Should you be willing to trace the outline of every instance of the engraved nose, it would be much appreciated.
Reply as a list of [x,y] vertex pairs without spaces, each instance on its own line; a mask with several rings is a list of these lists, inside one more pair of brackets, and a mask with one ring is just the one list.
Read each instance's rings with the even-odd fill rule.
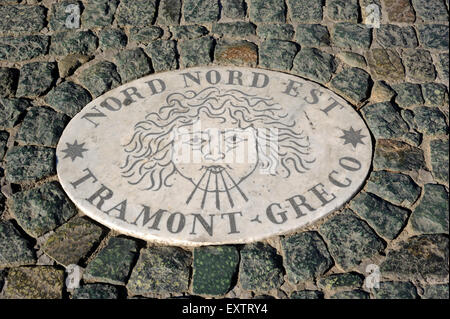
[[212,150],[207,154],[205,155],[205,159],[208,160],[216,162],[217,161],[223,160],[225,158],[225,154],[219,150],[212,151]]

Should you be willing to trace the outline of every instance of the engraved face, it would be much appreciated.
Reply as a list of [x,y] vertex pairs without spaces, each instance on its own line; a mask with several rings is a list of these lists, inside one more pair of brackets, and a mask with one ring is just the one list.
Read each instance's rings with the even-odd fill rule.
[[223,92],[215,87],[209,87],[198,92],[192,91],[171,94],[166,99],[167,104],[161,107],[159,111],[147,114],[145,119],[136,123],[131,141],[124,146],[126,158],[122,166],[122,176],[128,179],[129,184],[140,186],[142,190],[156,191],[164,187],[170,187],[172,176],[177,175],[182,177],[192,185],[186,196],[186,203],[199,202],[200,208],[204,208],[205,198],[215,195],[215,207],[219,210],[224,200],[230,208],[240,201],[248,201],[245,189],[244,181],[258,169],[260,173],[280,176],[286,178],[293,173],[304,173],[315,160],[311,153],[309,138],[295,129],[295,124],[272,99],[250,95],[234,89]]
[[[257,142],[255,129],[250,127],[245,129],[235,128],[220,128],[221,122],[217,119],[207,119],[203,118],[190,126],[177,129],[174,139],[173,161],[179,174],[191,182],[195,186],[195,190],[211,193],[216,193],[220,197],[221,193],[226,193],[229,197],[230,205],[234,206],[235,202],[231,199],[232,193],[243,194],[238,185],[256,169],[258,163]],[[218,200],[215,206],[221,207]],[[202,124],[209,127],[202,128]],[[247,197],[240,195],[245,199]]]

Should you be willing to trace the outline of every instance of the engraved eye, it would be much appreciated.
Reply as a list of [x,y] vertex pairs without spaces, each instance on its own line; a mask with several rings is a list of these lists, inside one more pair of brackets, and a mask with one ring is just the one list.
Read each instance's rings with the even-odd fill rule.
[[193,137],[184,143],[186,144],[194,146],[198,146],[204,143],[205,141],[206,143],[206,140],[201,138],[197,136],[195,136]]
[[244,141],[246,141],[246,139],[241,138],[235,134],[231,136],[230,136],[225,139],[227,143],[232,144],[234,145]]

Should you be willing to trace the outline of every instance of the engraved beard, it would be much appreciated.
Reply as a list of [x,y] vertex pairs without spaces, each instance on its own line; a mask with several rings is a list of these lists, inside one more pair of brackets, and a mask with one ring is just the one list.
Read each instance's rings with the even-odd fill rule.
[[[239,198],[249,201],[241,184],[256,169],[258,161],[257,144],[253,128],[241,129],[229,129],[221,130],[214,128],[197,130],[193,129],[180,134],[174,143],[175,147],[174,162],[177,172],[192,183],[194,187],[187,198],[186,203],[188,205],[195,196],[200,202],[200,208],[204,208],[208,198],[213,197],[215,201],[215,207],[220,210],[222,201],[228,201],[230,207],[234,207]],[[190,154],[189,158],[181,158],[182,153],[186,156],[186,150]],[[209,119],[203,122],[209,122],[213,119]]]

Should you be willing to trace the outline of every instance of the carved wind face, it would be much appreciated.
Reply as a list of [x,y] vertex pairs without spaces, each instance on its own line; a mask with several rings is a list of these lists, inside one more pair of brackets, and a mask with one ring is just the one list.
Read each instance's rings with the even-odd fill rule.
[[308,136],[303,133],[282,109],[273,99],[250,94],[234,89],[222,90],[216,87],[208,87],[198,91],[190,90],[183,93],[172,93],[166,97],[166,103],[156,112],[149,113],[140,121],[135,124],[130,141],[124,145],[125,158],[120,168],[129,184],[138,186],[141,191],[157,191],[166,187],[172,187],[172,183],[180,181],[176,176],[188,182],[185,195],[177,193],[177,197],[185,196],[187,204],[197,205],[202,208],[214,206],[218,209],[237,206],[240,202],[249,200],[246,193],[247,186],[244,182],[257,168],[260,173],[287,178],[293,173],[303,174],[315,160],[312,155]]
[[202,202],[202,208],[208,193],[216,193],[216,207],[220,208],[220,198],[227,199],[232,208],[238,198],[247,199],[239,184],[255,170],[258,162],[257,143],[254,129],[250,127],[246,129],[232,128],[224,128],[227,124],[217,119],[203,118],[192,125],[179,128],[174,135],[173,162],[179,174],[191,182],[195,186],[187,201],[188,202],[196,195]]

